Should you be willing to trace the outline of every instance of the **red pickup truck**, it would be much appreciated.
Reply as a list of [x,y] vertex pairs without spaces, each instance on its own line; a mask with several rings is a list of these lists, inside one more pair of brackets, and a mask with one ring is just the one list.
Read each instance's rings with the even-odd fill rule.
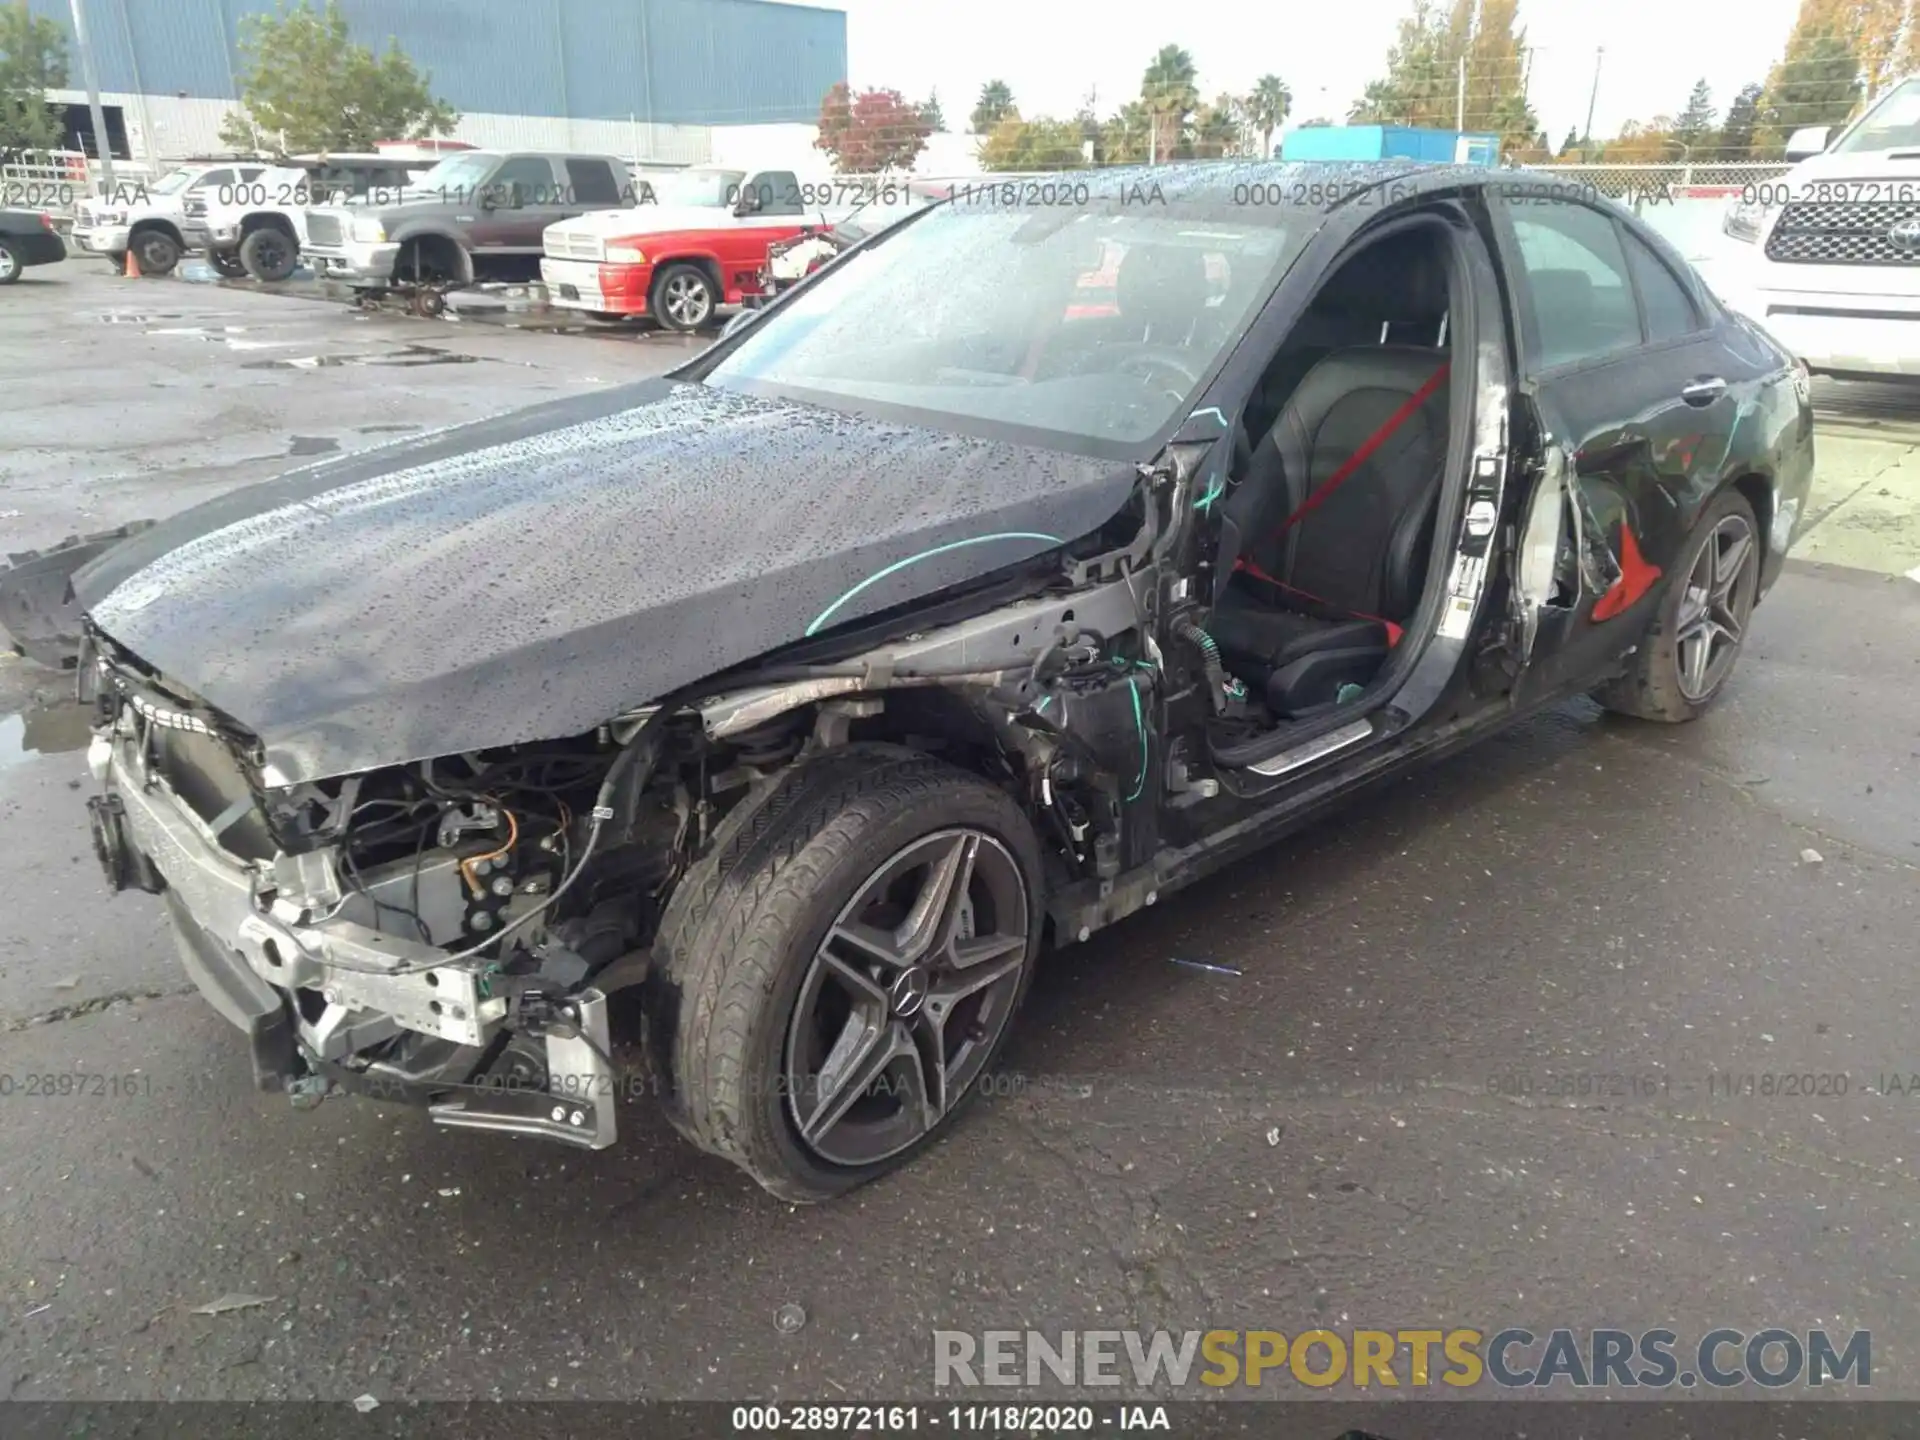
[[553,225],[544,230],[541,272],[551,305],[604,317],[650,317],[672,330],[692,331],[712,322],[721,306],[736,306],[759,293],[770,246],[828,221],[840,197],[831,182],[803,187],[792,172],[698,168],[648,179],[634,208],[591,212]]

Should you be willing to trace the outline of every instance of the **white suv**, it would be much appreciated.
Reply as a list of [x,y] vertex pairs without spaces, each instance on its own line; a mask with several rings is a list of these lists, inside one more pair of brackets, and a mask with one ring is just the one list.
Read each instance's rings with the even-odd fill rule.
[[1900,82],[1833,140],[1828,126],[1800,130],[1789,139],[1787,158],[1800,162],[1778,180],[1758,182],[1730,208],[1722,228],[1727,236],[1744,244],[1729,262],[1721,289],[1730,304],[1760,323],[1814,372],[1835,375],[1920,377],[1920,75]]

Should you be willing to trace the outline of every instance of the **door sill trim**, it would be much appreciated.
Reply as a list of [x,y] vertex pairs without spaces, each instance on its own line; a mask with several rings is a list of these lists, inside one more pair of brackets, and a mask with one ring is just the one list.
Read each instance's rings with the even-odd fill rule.
[[1275,778],[1373,737],[1376,729],[1370,719],[1359,719],[1271,757],[1245,766],[1248,771],[1266,778]]

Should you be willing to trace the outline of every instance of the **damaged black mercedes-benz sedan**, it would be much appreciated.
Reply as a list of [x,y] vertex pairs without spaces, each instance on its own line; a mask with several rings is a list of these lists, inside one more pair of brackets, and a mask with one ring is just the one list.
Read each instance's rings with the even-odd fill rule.
[[[348,1091],[422,1104],[436,1123],[608,1146],[623,1106],[659,1099],[683,1134],[791,1200],[824,1199],[904,1161],[988,1082],[1043,945],[1075,943],[1298,824],[1341,795],[1578,691],[1653,720],[1691,719],[1724,689],[1755,605],[1780,573],[1812,476],[1806,376],[1763,332],[1724,309],[1672,250],[1608,202],[1498,171],[1260,165],[1085,174],[958,193],[850,249],[673,375],[327,462],[215,500],[124,540],[74,576],[86,623],[80,675],[98,708],[92,824],[112,886],[160,894],[198,987],[250,1040],[260,1085],[304,1101]],[[615,1065],[631,1043],[645,1083]]]

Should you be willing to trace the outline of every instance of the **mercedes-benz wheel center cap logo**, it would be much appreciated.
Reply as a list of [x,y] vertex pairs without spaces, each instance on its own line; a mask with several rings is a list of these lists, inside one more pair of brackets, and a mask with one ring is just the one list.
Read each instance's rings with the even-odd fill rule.
[[904,971],[897,979],[891,989],[891,999],[895,1013],[901,1017],[910,1017],[919,1011],[926,1000],[929,988],[929,977],[923,968],[916,966]]

